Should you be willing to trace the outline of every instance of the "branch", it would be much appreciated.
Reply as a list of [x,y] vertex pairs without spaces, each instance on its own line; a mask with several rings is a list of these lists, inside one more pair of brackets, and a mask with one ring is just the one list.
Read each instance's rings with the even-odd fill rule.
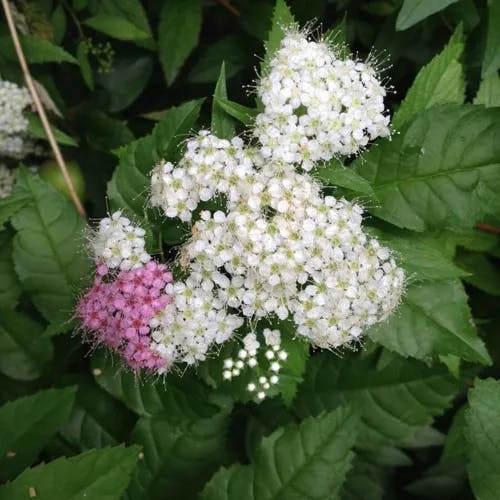
[[86,217],[85,209],[77,194],[73,183],[66,166],[65,162],[53,133],[45,111],[34,83],[19,39],[8,0],[2,0],[2,4],[11,36],[27,87],[30,93],[36,109],[39,115],[53,153],[69,191],[71,198],[77,210],[82,217]]
[[500,235],[500,227],[493,226],[488,224],[481,223],[477,223],[476,226],[477,229],[494,234]]

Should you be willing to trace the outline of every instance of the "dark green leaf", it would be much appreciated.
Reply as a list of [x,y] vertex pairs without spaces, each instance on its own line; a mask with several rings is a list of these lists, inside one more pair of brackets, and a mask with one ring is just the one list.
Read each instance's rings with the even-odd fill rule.
[[149,34],[139,29],[131,22],[124,18],[103,13],[100,13],[84,21],[85,24],[95,30],[117,39],[127,41],[144,40],[148,38]]
[[[28,63],[46,63],[53,62],[60,63],[65,62],[79,64],[76,59],[62,48],[44,39],[33,35],[21,34],[20,39],[24,53]],[[17,57],[10,36],[0,37],[0,54],[6,58],[17,62]]]
[[493,75],[499,76],[497,72],[500,67],[500,31],[498,27],[500,26],[500,3],[496,0],[488,0],[488,27],[485,52],[482,68],[482,76],[487,77]]
[[202,23],[202,0],[169,0],[164,3],[160,16],[160,20],[158,28],[159,36],[158,42],[159,46],[159,55],[165,76],[167,84],[171,85],[175,79],[180,69],[192,51],[197,45]]
[[396,23],[396,30],[404,30],[410,27],[428,17],[444,9],[459,0],[404,0],[403,5],[398,15]]
[[214,96],[214,100],[226,113],[239,121],[246,126],[252,126],[255,116],[258,114],[258,110],[244,106],[224,98],[218,96]]
[[118,151],[119,164],[108,187],[109,198],[113,207],[125,209],[142,219],[146,205],[147,195],[149,184],[149,173],[155,165],[162,159],[175,161],[178,156],[178,145],[189,134],[197,119],[203,100],[191,101],[180,106],[169,109],[155,127],[150,135],[135,141]]
[[85,138],[88,144],[93,148],[107,153],[129,143],[134,140],[134,136],[126,124],[121,121],[111,117],[104,113],[97,110],[89,109],[78,115],[79,125],[85,130]]
[[263,439],[255,454],[252,464],[247,466],[235,465],[228,469],[222,468],[206,486],[201,496],[202,500],[231,500],[237,498],[243,500],[260,500],[275,499],[300,500],[332,498],[338,498],[341,487],[350,468],[353,455],[351,450],[357,435],[357,419],[351,411],[344,408],[339,408],[335,411],[304,419],[298,426],[294,424],[279,429],[269,436]]
[[372,339],[387,348],[404,356],[409,356],[428,361],[438,356],[452,354],[468,361],[486,364],[492,363],[489,355],[474,326],[467,302],[467,296],[459,280],[451,281],[428,281],[410,286],[407,290],[402,304],[396,313],[385,322],[375,325],[367,333]]
[[5,309],[9,309],[14,308],[21,293],[21,288],[16,274],[14,268],[12,257],[12,237],[6,232],[0,232],[0,308]]
[[353,467],[349,472],[342,490],[341,496],[342,500],[383,500],[385,497],[385,489],[387,485],[387,472],[381,467],[372,463],[361,456],[357,455],[353,461]]
[[53,39],[56,44],[60,44],[62,41],[66,32],[66,28],[67,24],[65,11],[63,5],[59,4],[55,9],[52,14],[51,18],[51,22],[53,30]]
[[69,416],[74,402],[75,388],[66,388],[64,389],[50,389],[9,402],[0,408],[0,427],[3,431],[0,436],[0,482],[11,479],[25,468],[34,462],[42,448]]
[[26,205],[30,200],[30,196],[25,193],[18,190],[14,190],[12,194],[5,198],[0,199],[0,232],[2,228],[11,218],[14,215]]
[[227,99],[226,79],[225,70],[225,63],[222,63],[220,70],[220,74],[215,88],[212,109],[211,130],[216,136],[221,138],[230,139],[235,136],[235,127],[233,121],[221,107],[216,99],[219,98]]
[[495,107],[500,106],[500,77],[497,73],[486,77],[482,80],[476,96],[474,100],[474,104],[483,105],[486,107]]
[[80,66],[80,71],[83,79],[85,83],[90,90],[94,90],[94,79],[93,74],[88,55],[88,50],[86,41],[81,41],[77,47],[76,56]]
[[355,160],[355,170],[370,182],[381,205],[371,210],[376,215],[400,227],[421,231],[426,229],[471,228],[487,214],[500,214],[500,198],[496,195],[500,190],[500,143],[497,138],[500,133],[500,108],[487,109],[473,105],[453,106],[449,105],[433,108],[422,113],[390,140],[381,141],[378,147],[373,148],[364,155],[362,160]]
[[425,66],[419,72],[392,120],[392,126],[398,129],[420,112],[437,105],[446,104],[462,104],[465,99],[465,80],[464,71],[460,60],[464,50],[464,41],[463,30],[460,24],[441,53],[436,56]]
[[470,482],[476,498],[483,500],[497,500],[500,487],[500,477],[499,473],[500,463],[500,429],[498,423],[498,417],[500,405],[500,382],[492,379],[476,380],[475,386],[469,393],[469,401],[470,407],[465,413],[466,426],[465,435],[467,440],[468,470]]
[[139,451],[137,445],[126,448],[122,446],[90,451],[71,458],[59,458],[47,464],[43,464],[31,469],[27,469],[14,480],[0,487],[0,500],[25,500],[30,497],[39,500],[64,500],[77,499],[120,500],[129,482],[130,476],[136,465]]
[[12,217],[12,224],[17,231],[14,241],[14,251],[13,256],[17,273],[25,290],[29,293],[34,303],[47,320],[53,321],[57,318],[69,317],[72,313],[77,290],[88,276],[89,262],[85,252],[84,235],[85,223],[76,211],[72,203],[37,176],[22,169],[19,173],[17,189],[30,198],[29,203]]
[[388,363],[382,368],[377,369],[376,360],[371,356],[350,355],[340,359],[335,355],[328,353],[322,353],[313,357],[309,360],[304,382],[299,388],[294,408],[300,416],[313,415],[347,404],[360,414],[361,418],[358,446],[378,450],[381,446],[398,445],[414,437],[417,432],[431,423],[433,418],[442,413],[448,407],[459,388],[460,384],[448,371],[444,365],[429,367],[418,361],[404,359],[394,354],[387,355]]
[[462,279],[466,282],[491,295],[500,296],[500,272],[495,264],[487,257],[480,253],[461,251],[457,256],[456,261],[461,267],[470,273]]
[[[30,114],[28,118],[29,119],[28,128],[28,133],[32,136],[38,139],[42,139],[47,140],[47,136],[39,116],[36,114]],[[76,147],[79,144],[74,139],[63,132],[51,124],[51,129],[57,142],[63,145]]]

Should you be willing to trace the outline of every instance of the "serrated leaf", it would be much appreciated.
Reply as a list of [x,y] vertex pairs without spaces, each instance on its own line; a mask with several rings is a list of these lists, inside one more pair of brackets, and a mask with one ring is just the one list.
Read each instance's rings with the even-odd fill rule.
[[394,354],[387,353],[388,363],[382,368],[377,369],[376,360],[373,356],[347,355],[341,360],[331,353],[322,353],[310,358],[303,383],[299,388],[294,407],[299,416],[314,415],[345,405],[351,406],[361,417],[358,447],[378,450],[382,447],[396,446],[409,440],[420,430],[430,424],[435,416],[440,415],[448,407],[460,386],[460,382],[450,375],[444,365],[427,366],[421,362],[402,358]]
[[70,414],[75,399],[75,388],[67,388],[63,389],[50,389],[9,402],[0,408],[0,429],[4,429],[0,435],[0,483],[12,478],[34,462],[42,448],[57,431]]
[[265,73],[270,62],[275,52],[278,50],[282,40],[285,36],[286,30],[295,25],[295,20],[285,0],[276,0],[276,1],[271,22],[271,28],[268,34],[265,44],[265,55],[261,65],[261,74]]
[[218,80],[215,88],[212,106],[211,131],[218,137],[228,139],[232,139],[235,135],[235,127],[233,121],[223,109],[217,101],[217,98],[227,99],[226,77],[225,70],[225,63],[223,62],[221,66]]
[[353,467],[349,472],[343,486],[341,496],[342,500],[383,500],[385,497],[385,491],[387,484],[387,471],[378,465],[372,463],[363,456],[356,455],[353,461]]
[[465,99],[465,78],[463,66],[460,61],[465,47],[464,42],[463,29],[461,24],[455,31],[450,40],[441,53],[437,55],[425,66],[419,72],[392,120],[392,127],[398,129],[421,111],[437,105],[448,104],[462,104]]
[[169,0],[164,3],[161,11],[158,29],[159,36],[158,41],[160,61],[164,72],[166,81],[168,85],[172,84],[184,63],[198,42],[202,21],[202,0]]
[[[40,118],[37,114],[30,114],[28,118],[28,128],[27,130],[30,135],[38,139],[48,140]],[[78,145],[77,141],[60,130],[56,127],[51,124],[51,129],[57,142],[62,145],[69,146],[77,147]]]
[[120,500],[127,486],[132,472],[135,468],[140,447],[134,446],[128,447],[118,446],[117,447],[94,450],[69,458],[59,458],[47,464],[43,464],[31,469],[27,469],[14,480],[0,487],[0,499],[19,500],[25,500],[30,497],[39,500],[75,500],[79,499]]
[[14,189],[13,193],[7,197],[0,199],[0,232],[3,227],[11,218],[14,215],[20,210],[29,202],[30,198],[27,194]]
[[293,424],[279,429],[268,437],[264,438],[256,451],[254,459],[249,466],[235,465],[228,469],[221,469],[206,486],[201,495],[202,500],[232,500],[236,498],[243,500],[261,500],[274,499],[301,500],[331,498],[339,498],[339,493],[353,458],[352,448],[357,434],[357,419],[351,411],[345,408],[339,408],[335,411],[304,419],[299,425]]
[[403,356],[409,356],[428,361],[435,359],[439,356],[452,354],[461,358],[466,361],[477,362],[484,364],[490,364],[491,360],[484,344],[476,332],[467,302],[467,296],[459,280],[451,281],[428,281],[411,285],[406,291],[402,304],[396,313],[384,322],[373,326],[367,333],[371,339]]
[[472,252],[460,251],[456,257],[456,261],[461,267],[470,273],[462,279],[466,282],[490,295],[500,296],[500,272],[495,264],[483,254],[476,252]]
[[130,412],[118,401],[101,388],[88,376],[71,376],[66,378],[78,387],[75,403],[69,417],[61,427],[59,431],[64,440],[72,446],[76,452],[80,452],[95,448],[101,448],[112,445],[116,445],[129,439],[130,431],[136,420],[134,415]]
[[[25,57],[28,63],[47,63],[51,62],[60,63],[65,62],[79,64],[76,59],[62,48],[45,39],[33,35],[25,34],[20,34],[19,36]],[[10,36],[0,37],[0,53],[6,58],[17,62],[17,57]]]
[[206,482],[217,469],[224,459],[229,424],[228,411],[222,411],[209,418],[195,418],[191,415],[185,415],[181,412],[173,414],[168,413],[151,418],[141,418],[134,430],[132,436],[133,441],[143,446],[144,458],[140,463],[132,479],[128,492],[131,500],[174,498],[180,500],[194,498]]
[[21,289],[19,281],[15,272],[12,257],[12,236],[6,232],[0,232],[0,308],[10,309],[15,307],[21,293]]
[[491,378],[484,380],[476,380],[474,388],[469,391],[469,403],[470,407],[465,413],[466,426],[465,433],[468,445],[467,452],[469,461],[468,466],[469,479],[476,498],[483,500],[496,500],[500,486],[500,429],[498,423],[498,417],[500,405],[500,382]]
[[93,372],[97,383],[113,396],[123,402],[126,406],[139,415],[152,417],[161,414],[169,414],[180,413],[187,418],[209,418],[219,411],[221,406],[226,406],[230,404],[227,398],[222,398],[208,392],[207,387],[202,384],[191,375],[180,376],[170,373],[165,381],[159,380],[154,382],[115,365],[104,351],[100,351],[93,356],[92,363]]
[[148,33],[139,29],[131,22],[125,18],[104,13],[100,13],[84,21],[84,24],[95,30],[105,34],[115,39],[126,41],[144,40],[150,37]]
[[0,313],[0,372],[15,379],[22,380],[33,380],[39,376],[44,366],[52,357],[53,352],[51,340],[43,337],[43,327],[28,317],[14,311],[2,309]]
[[500,108],[485,109],[479,106],[467,105],[457,106],[447,105],[425,111],[390,140],[384,140],[365,154],[362,160],[356,160],[354,169],[370,182],[381,205],[370,210],[375,215],[400,227],[421,231],[428,229],[463,229],[473,227],[478,220],[490,214],[500,214],[500,198],[496,195],[500,190],[500,144],[497,138],[500,133]]
[[229,115],[236,119],[240,122],[246,126],[251,126],[254,120],[258,113],[258,109],[251,108],[234,102],[222,97],[214,96],[214,101]]
[[500,3],[496,0],[488,0],[488,26],[484,56],[482,67],[482,76],[485,77],[492,75],[498,76],[497,72],[500,67],[500,32],[498,28],[500,24]]
[[452,256],[447,254],[444,248],[443,240],[438,235],[430,234],[423,235],[418,233],[405,232],[393,233],[386,232],[369,227],[364,230],[377,239],[381,243],[391,249],[398,264],[406,271],[408,282],[431,280],[444,280],[463,277],[469,273],[453,263]]
[[108,193],[112,207],[126,209],[131,213],[142,219],[146,203],[149,184],[149,173],[155,165],[161,160],[175,161],[178,157],[178,145],[189,133],[197,120],[201,106],[202,100],[188,102],[180,106],[169,109],[155,127],[150,135],[137,140],[118,150],[119,164],[108,187]]
[[396,30],[404,30],[423,20],[431,15],[436,13],[444,9],[448,6],[458,1],[459,0],[405,0],[398,15],[396,23]]
[[11,221],[13,226],[17,231],[13,244],[14,251],[13,257],[17,273],[24,288],[30,295],[33,302],[45,318],[50,321],[68,316],[72,314],[77,288],[82,285],[88,276],[89,262],[85,252],[84,235],[85,223],[79,215],[71,202],[36,175],[19,169],[17,190],[30,198],[29,203],[15,214]]
[[493,74],[482,79],[481,83],[475,98],[473,102],[478,105],[483,105],[486,107],[493,107],[500,106],[500,76],[497,74]]

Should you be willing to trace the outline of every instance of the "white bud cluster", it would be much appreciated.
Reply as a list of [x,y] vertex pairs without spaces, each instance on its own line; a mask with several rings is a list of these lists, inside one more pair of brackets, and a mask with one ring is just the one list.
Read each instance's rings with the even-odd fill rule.
[[268,72],[258,83],[257,91],[265,110],[257,116],[254,133],[260,142],[262,155],[267,158],[301,166],[305,170],[310,170],[316,162],[328,160],[336,156],[356,154],[372,140],[380,136],[389,136],[389,117],[384,114],[384,102],[385,90],[379,81],[373,68],[362,62],[341,58],[327,42],[316,42],[309,40],[303,32],[292,32],[285,37],[270,63]]
[[92,248],[95,259],[105,265],[110,269],[119,269],[125,271],[140,268],[152,258],[145,250],[145,233],[144,229],[133,225],[129,219],[123,216],[121,211],[116,211],[109,217],[101,220],[97,232],[92,239]]
[[31,103],[31,99],[26,88],[20,87],[12,82],[0,80],[0,156],[13,157],[11,158],[20,159],[33,151],[34,146],[33,142],[27,136],[28,121],[24,115],[24,111]]
[[16,171],[8,168],[5,164],[0,163],[0,199],[8,197],[12,192],[14,185],[16,181]]
[[267,361],[267,367],[263,367],[261,363],[258,362],[257,357],[261,345],[255,333],[249,333],[243,339],[244,348],[240,349],[238,353],[237,359],[227,358],[224,363],[223,379],[228,381],[241,375],[243,371],[247,368],[255,372],[255,376],[253,380],[247,384],[247,391],[253,393],[258,400],[263,400],[266,396],[269,390],[279,382],[279,373],[282,367],[281,362],[286,361],[288,354],[285,350],[281,349],[281,338],[279,330],[272,330],[265,328],[263,333],[267,347],[265,353],[265,357]]

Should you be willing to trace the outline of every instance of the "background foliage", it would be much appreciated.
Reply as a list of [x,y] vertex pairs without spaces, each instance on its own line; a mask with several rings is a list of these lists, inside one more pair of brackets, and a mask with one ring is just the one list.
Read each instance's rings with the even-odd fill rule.
[[[15,3],[27,22],[21,41],[35,78],[42,87],[65,157],[79,162],[87,185],[85,202],[91,218],[103,217],[108,207],[123,208],[138,220],[148,219],[150,250],[171,257],[187,235],[186,228],[173,222],[161,225],[157,214],[145,209],[148,172],[159,159],[176,160],[184,137],[200,126],[210,126],[219,136],[230,136],[250,122],[257,106],[250,90],[258,54],[262,59],[279,45],[283,27],[294,19],[303,24],[317,17],[323,30],[361,56],[375,54],[393,91],[388,96],[395,132],[391,140],[381,140],[346,169],[334,161],[314,172],[337,194],[362,202],[369,213],[366,228],[394,250],[409,277],[404,302],[391,320],[373,328],[361,351],[340,353],[294,351],[281,395],[256,406],[222,383],[217,359],[179,377],[173,373],[164,381],[142,379],[122,369],[108,354],[84,347],[70,319],[75,300],[87,283],[91,267],[85,254],[85,225],[65,196],[27,169],[21,169],[14,193],[0,202],[0,404],[0,500],[89,498],[93,499],[267,499],[498,498],[500,478],[500,345],[498,332],[500,284],[498,231],[500,216],[500,2],[493,0],[289,0],[289,4],[264,0],[205,1],[201,0],[25,0]],[[0,73],[4,79],[23,82],[4,19],[0,19]],[[30,121],[30,133],[43,141],[44,132],[35,116]]]

